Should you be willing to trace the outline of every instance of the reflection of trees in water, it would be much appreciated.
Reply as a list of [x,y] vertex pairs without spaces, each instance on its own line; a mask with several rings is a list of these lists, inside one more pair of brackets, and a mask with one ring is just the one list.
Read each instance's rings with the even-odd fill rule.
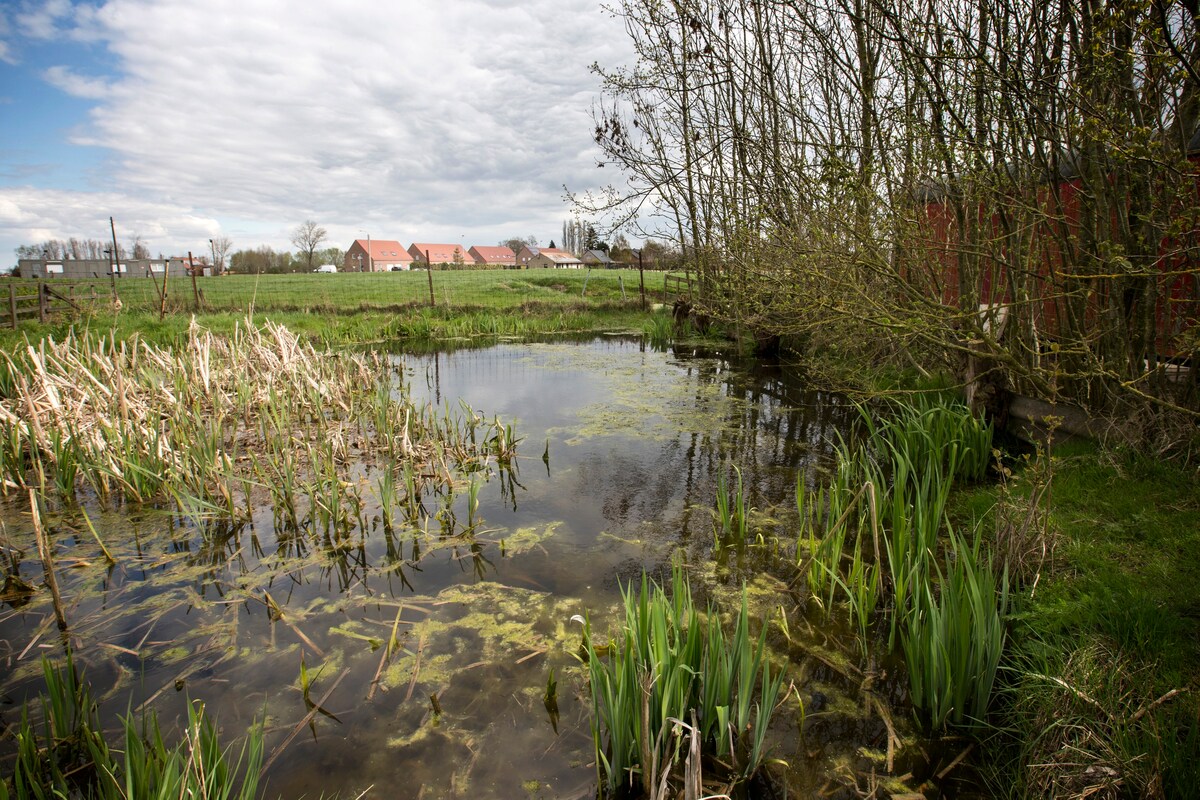
[[741,469],[751,504],[762,508],[789,506],[793,501],[797,471],[807,472],[809,484],[815,481],[817,468],[833,465],[835,443],[852,428],[856,414],[850,402],[837,395],[814,391],[779,370],[771,371],[735,368],[717,358],[689,358],[677,363],[682,379],[690,384],[690,398],[697,408],[712,408],[711,385],[718,385],[727,411],[714,430],[689,430],[651,452],[654,443],[637,442],[629,452],[617,452],[580,464],[572,492],[594,499],[608,522],[616,529],[629,529],[645,521],[658,521],[685,542],[697,537],[707,541],[712,531],[712,518],[708,511],[713,505],[719,475],[736,465]]

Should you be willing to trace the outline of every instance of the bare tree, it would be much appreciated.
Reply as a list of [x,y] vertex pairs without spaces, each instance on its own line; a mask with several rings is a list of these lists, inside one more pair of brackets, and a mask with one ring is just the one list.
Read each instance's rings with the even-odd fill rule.
[[305,258],[307,272],[312,272],[314,255],[320,245],[327,237],[327,230],[312,220],[305,220],[293,233],[291,241]]
[[144,241],[143,237],[139,233],[134,236],[131,248],[131,257],[136,260],[147,259],[150,257],[150,252]]
[[538,239],[531,235],[525,238],[515,237],[499,242],[500,246],[505,246],[513,250],[514,254],[519,253],[524,246],[538,247]]
[[211,240],[215,262],[215,269],[217,275],[224,271],[225,259],[232,246],[232,242],[230,238],[226,236],[215,237]]
[[[1198,416],[1200,381],[1186,392],[1167,385],[1161,354],[1196,352],[1194,321],[1200,313],[1200,261],[1195,256],[1200,214],[1187,148],[1200,120],[1200,16],[1192,3],[1056,0],[923,0],[906,5],[877,0],[622,0],[614,6],[633,42],[637,61],[627,69],[597,69],[607,98],[598,108],[594,135],[607,160],[624,170],[632,192],[578,208],[581,217],[607,212],[619,222],[636,213],[697,272],[705,313],[753,336],[802,334],[813,346],[857,344],[870,357],[958,370],[968,357],[988,359],[1014,390],[1039,397],[1070,399],[1107,414],[1137,416],[1127,404],[1145,403]],[[1001,308],[1007,321],[1001,338],[994,310]]]

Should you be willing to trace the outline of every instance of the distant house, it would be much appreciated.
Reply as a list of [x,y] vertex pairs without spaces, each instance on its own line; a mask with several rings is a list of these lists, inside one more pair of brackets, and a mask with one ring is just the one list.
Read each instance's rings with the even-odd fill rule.
[[391,240],[373,239],[368,240],[356,239],[346,252],[343,262],[343,271],[350,272],[389,271],[395,268],[406,270],[410,269],[413,259],[398,241]]
[[517,268],[528,268],[532,259],[536,257],[540,252],[541,248],[529,245],[524,245],[516,254],[515,259]]
[[531,268],[572,268],[577,269],[583,267],[583,262],[572,254],[566,251],[556,248],[539,248],[539,253],[531,258],[528,265]]
[[608,253],[602,250],[588,250],[581,256],[581,260],[584,265],[591,266],[597,266],[603,268],[611,268],[616,265]]
[[474,260],[463,251],[461,245],[455,244],[433,243],[413,243],[407,250],[414,264],[425,265],[429,264],[438,265],[456,265],[473,264]]
[[506,268],[516,266],[516,255],[508,246],[472,246],[468,251],[475,264]]

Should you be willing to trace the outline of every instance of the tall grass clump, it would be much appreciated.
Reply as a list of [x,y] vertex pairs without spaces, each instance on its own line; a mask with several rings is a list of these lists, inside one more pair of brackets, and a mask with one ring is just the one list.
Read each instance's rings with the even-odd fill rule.
[[44,693],[39,700],[40,727],[31,720],[27,704],[15,732],[16,754],[10,778],[0,781],[0,800],[38,800],[55,797],[82,798],[86,800],[128,800],[132,798],[249,800],[257,795],[263,756],[261,728],[256,727],[239,752],[221,746],[217,732],[200,702],[189,703],[187,724],[178,743],[167,745],[154,714],[136,721],[132,714],[121,720],[121,749],[110,746],[103,735],[91,690],[70,659],[60,668],[43,658]]
[[[945,517],[947,504],[956,480],[980,480],[992,460],[992,429],[960,404],[921,399],[916,405],[892,407],[890,415],[878,420],[861,408],[866,436],[856,447],[842,441],[837,448],[837,470],[830,485],[813,492],[798,477],[796,499],[799,522],[797,556],[807,575],[810,594],[826,615],[844,608],[864,658],[870,658],[873,625],[886,624],[886,651],[902,650],[908,667],[912,702],[918,718],[930,729],[973,725],[985,715],[1005,641],[1005,620],[1008,608],[1007,567],[995,567],[975,536],[971,545],[952,532]],[[945,549],[944,569],[938,553]]]
[[1005,643],[1009,590],[1007,568],[997,574],[980,550],[978,535],[970,545],[951,530],[950,537],[951,549],[946,553],[944,570],[938,569],[937,592],[932,581],[923,581],[914,587],[913,606],[901,631],[902,648],[909,674],[912,703],[929,728],[939,730],[949,725],[970,727],[980,725],[987,711]]
[[671,595],[644,575],[638,591],[631,585],[623,588],[624,621],[621,633],[607,648],[597,647],[585,622],[585,642],[593,710],[592,728],[599,779],[612,795],[634,786],[646,797],[666,796],[668,786],[682,784],[697,791],[702,761],[734,785],[756,773],[765,756],[765,734],[781,688],[783,673],[772,676],[766,655],[765,628],[756,640],[751,638],[745,594],[730,635],[725,633],[715,606],[700,614],[693,606],[690,588],[679,564],[673,567]]
[[666,309],[660,309],[649,316],[643,324],[643,335],[652,348],[662,350],[669,346],[675,337],[675,322],[671,314]]

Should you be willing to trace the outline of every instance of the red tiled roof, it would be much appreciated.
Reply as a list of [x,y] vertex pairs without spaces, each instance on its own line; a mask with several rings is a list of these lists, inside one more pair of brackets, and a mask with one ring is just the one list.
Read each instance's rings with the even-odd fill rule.
[[482,259],[483,263],[513,263],[515,260],[515,255],[511,249],[506,246],[472,246],[469,251],[473,255],[478,259]]
[[413,243],[408,249],[409,254],[416,258],[424,259],[427,252],[430,261],[434,264],[451,263],[455,261],[456,252],[463,262],[473,261],[462,249],[461,245],[455,244],[433,243]]
[[[412,258],[405,248],[397,241],[391,240],[382,240],[370,239],[370,257],[377,261],[400,261],[411,262]],[[367,239],[356,239],[355,242],[364,252],[368,251]]]

